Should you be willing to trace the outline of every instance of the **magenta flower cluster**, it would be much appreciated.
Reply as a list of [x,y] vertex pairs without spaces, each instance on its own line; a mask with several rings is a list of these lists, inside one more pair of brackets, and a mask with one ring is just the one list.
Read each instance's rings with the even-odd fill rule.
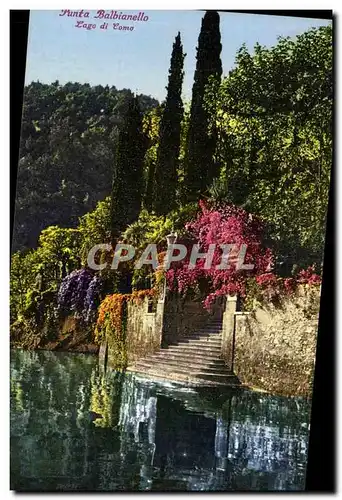
[[[260,219],[250,214],[241,208],[233,205],[227,205],[213,209],[208,208],[202,200],[200,204],[201,210],[196,220],[187,224],[186,228],[191,238],[200,245],[202,253],[208,251],[209,245],[216,244],[212,267],[204,270],[204,259],[198,259],[195,269],[189,269],[187,260],[173,263],[171,268],[166,275],[169,288],[180,293],[186,293],[188,289],[193,287],[201,281],[205,280],[208,287],[208,292],[203,304],[208,308],[218,296],[237,293],[244,294],[245,290],[245,281],[247,277],[264,274],[272,269],[274,258],[271,250],[263,245],[264,225]],[[234,244],[238,248],[246,244],[245,264],[254,264],[253,271],[237,269],[235,263],[238,255],[231,255],[229,261],[231,265],[228,269],[216,269],[216,265],[220,264],[222,257],[222,250],[219,246],[223,244]]]

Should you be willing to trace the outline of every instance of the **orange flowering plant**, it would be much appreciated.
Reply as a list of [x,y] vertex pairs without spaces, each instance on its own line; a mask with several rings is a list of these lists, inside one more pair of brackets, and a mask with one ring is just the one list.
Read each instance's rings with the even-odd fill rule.
[[135,291],[131,294],[115,294],[106,296],[99,306],[98,317],[95,330],[95,342],[100,343],[106,340],[111,347],[115,357],[116,368],[121,369],[125,368],[127,364],[127,359],[125,341],[126,319],[125,309],[127,302],[131,301],[139,304],[147,297],[154,297],[157,293],[155,289],[141,290]]

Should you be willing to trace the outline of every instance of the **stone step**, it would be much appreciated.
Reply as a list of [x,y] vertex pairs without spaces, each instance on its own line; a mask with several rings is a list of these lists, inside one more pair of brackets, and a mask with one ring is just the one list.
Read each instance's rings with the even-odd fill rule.
[[174,358],[181,358],[189,360],[193,359],[203,361],[219,361],[223,358],[215,353],[209,353],[203,354],[195,353],[191,351],[167,349],[163,349],[159,352],[164,354],[162,355],[169,359]]
[[192,335],[196,333],[201,334],[203,334],[207,332],[209,333],[213,333],[214,334],[222,331],[222,326],[216,325],[218,326],[203,326],[193,330],[189,333],[184,335]]
[[222,335],[220,334],[214,334],[208,335],[204,334],[202,335],[195,335],[183,337],[181,337],[171,343],[173,344],[182,343],[186,343],[194,341],[221,341],[222,339]]
[[205,365],[191,365],[191,364],[166,361],[161,360],[157,362],[150,360],[142,360],[135,363],[135,368],[140,369],[142,368],[147,369],[157,369],[163,371],[177,371],[191,375],[197,376],[198,373],[203,374],[210,376],[215,375],[220,376],[230,376],[231,372],[225,367],[214,368],[210,368]]
[[164,359],[182,359],[189,362],[193,361],[203,363],[209,363],[215,361],[223,361],[220,352],[207,351],[203,352],[193,351],[189,349],[187,350],[174,349],[176,350],[167,350],[167,352],[162,352],[158,358],[162,357]]
[[218,331],[202,331],[194,332],[186,336],[189,338],[193,338],[197,336],[201,337],[213,337],[222,336],[222,331],[220,330],[216,330]]
[[205,328],[222,327],[223,322],[221,321],[211,321],[209,322],[204,324],[199,327],[204,329]]
[[224,364],[216,364],[211,360],[207,360],[205,361],[197,359],[196,360],[187,358],[177,357],[155,357],[153,358],[144,358],[133,363],[131,363],[135,365],[141,362],[156,366],[160,364],[168,364],[173,367],[180,366],[178,367],[186,368],[189,373],[190,369],[194,371],[198,371],[203,368],[211,370],[210,369],[223,371],[227,369],[227,366]]
[[178,345],[180,346],[184,346],[186,347],[190,345],[192,346],[205,347],[217,347],[221,348],[222,343],[221,339],[210,339],[206,340],[202,339],[204,340],[198,340],[180,341],[176,343],[169,344],[169,347]]
[[177,384],[186,385],[189,387],[199,387],[203,388],[220,387],[238,387],[242,385],[234,380],[228,384],[220,382],[216,382],[187,376],[183,374],[174,374],[171,376],[167,374],[161,373],[157,371],[142,372],[138,372],[127,368],[127,371],[133,371],[136,375],[153,380],[169,381]]
[[194,342],[198,342],[211,343],[211,342],[215,343],[222,342],[222,338],[221,334],[216,336],[204,336],[198,337],[182,338],[176,339],[168,344],[166,345],[174,345],[181,344],[186,345],[190,344]]
[[194,345],[188,344],[190,345],[176,345],[169,347],[164,350],[171,351],[184,351],[185,353],[192,352],[195,354],[212,354],[218,356],[220,356],[221,352],[221,347],[209,346],[202,347]]
[[189,334],[190,337],[190,335],[201,334],[199,335],[208,334],[217,334],[222,333],[222,327],[214,327],[208,328],[208,327],[206,328],[202,328],[194,331],[193,333]]
[[210,366],[215,367],[225,367],[226,365],[222,358],[214,357],[205,358],[201,356],[192,356],[186,355],[182,356],[182,353],[177,353],[166,352],[162,351],[157,353],[153,355],[148,356],[143,360],[153,360],[157,362],[160,359],[171,361],[183,362],[202,365],[203,363],[210,367]]
[[219,320],[211,322],[193,333],[187,335],[178,339],[155,353],[138,360],[126,369],[145,377],[169,380],[190,385],[206,387],[223,386],[236,386],[240,385],[239,380],[228,368],[221,356],[222,332],[222,321]]
[[216,333],[214,334],[194,334],[182,337],[180,337],[174,340],[174,343],[183,342],[200,341],[198,340],[207,341],[214,341],[221,340],[222,338],[222,334],[220,333]]
[[231,373],[226,366],[211,367],[211,366],[205,363],[197,363],[175,360],[165,360],[161,359],[157,361],[146,358],[140,362],[136,362],[134,366],[139,367],[141,362],[143,363],[143,366],[149,366],[152,368],[164,369],[170,367],[173,369],[179,369],[184,372],[189,374],[204,373],[209,375],[213,374],[213,375],[217,374],[220,375],[225,374],[230,375]]
[[167,348],[162,350],[168,350],[166,351],[173,349],[180,350],[184,350],[185,352],[192,351],[205,354],[205,353],[210,352],[215,353],[220,356],[221,354],[221,344],[214,345],[192,344],[178,344],[174,345],[171,345]]
[[159,356],[158,359],[161,357],[164,359],[172,360],[181,360],[185,362],[191,362],[191,361],[203,363],[208,363],[222,360],[223,359],[218,356],[213,354],[209,354],[203,355],[205,354],[195,355],[190,353],[186,353],[175,351],[173,351],[168,354]]
[[204,378],[196,377],[183,373],[178,373],[177,371],[169,372],[161,372],[156,369],[151,369],[139,371],[131,367],[128,367],[127,370],[139,374],[143,377],[155,378],[163,380],[169,380],[180,383],[185,383],[190,386],[201,387],[219,387],[229,386],[236,387],[241,385],[237,378],[233,374],[227,381],[217,380],[208,380]]
[[184,374],[190,376],[191,372],[184,367],[180,367],[170,366],[167,362],[163,363],[158,362],[158,363],[149,362],[144,360],[136,362],[134,366],[136,370],[143,372],[152,370],[161,373],[167,373]]
[[180,338],[190,338],[196,336],[204,336],[208,335],[211,336],[222,335],[222,330],[220,329],[211,329],[207,330],[205,329],[201,329],[199,330],[195,330],[184,334],[184,336]]
[[150,374],[159,375],[160,377],[171,378],[182,377],[187,380],[201,380],[212,383],[216,384],[225,385],[237,382],[236,376],[228,372],[220,375],[216,374],[209,374],[205,372],[191,372],[185,368],[171,367],[167,365],[150,365],[147,363],[139,362],[133,367],[128,370],[133,371],[144,374]]

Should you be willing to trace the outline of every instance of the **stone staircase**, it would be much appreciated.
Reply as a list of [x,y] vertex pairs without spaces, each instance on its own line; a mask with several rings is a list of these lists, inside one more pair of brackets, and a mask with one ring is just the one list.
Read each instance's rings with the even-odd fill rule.
[[226,366],[224,361],[221,357],[222,325],[222,321],[212,321],[202,329],[188,336],[184,337],[176,343],[168,345],[166,348],[162,348],[154,354],[148,356],[135,362],[128,366],[127,371],[134,372],[147,377],[170,380],[178,382],[183,382],[190,386],[234,386],[239,385],[238,379]]

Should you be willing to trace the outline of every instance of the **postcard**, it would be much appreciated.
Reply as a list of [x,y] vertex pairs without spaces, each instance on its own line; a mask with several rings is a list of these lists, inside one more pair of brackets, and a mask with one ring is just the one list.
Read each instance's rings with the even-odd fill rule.
[[25,83],[11,259],[10,293],[11,397],[11,490],[32,492],[161,491],[301,491],[305,489],[332,154],[333,71],[332,20],[211,10],[155,11],[154,10],[30,10]]

